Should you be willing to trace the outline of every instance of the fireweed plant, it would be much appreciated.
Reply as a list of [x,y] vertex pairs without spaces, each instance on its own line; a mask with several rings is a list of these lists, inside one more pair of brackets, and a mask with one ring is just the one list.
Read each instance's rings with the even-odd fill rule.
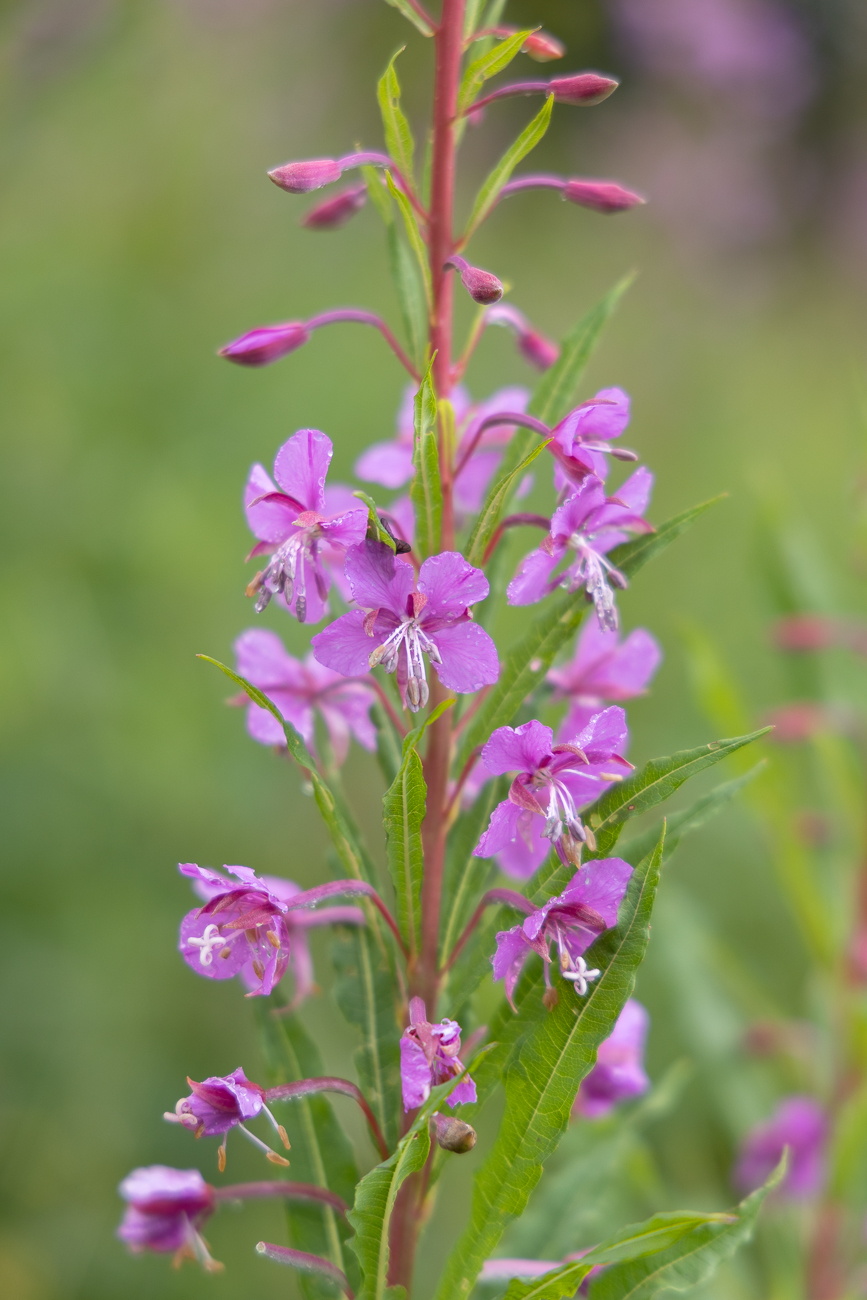
[[[500,1],[446,0],[435,17],[417,0],[390,0],[435,49],[433,100],[426,158],[419,168],[393,56],[378,86],[385,150],[286,163],[268,174],[289,195],[349,182],[302,217],[310,230],[340,228],[369,200],[383,218],[404,338],[372,312],[342,306],[309,319],[256,328],[221,349],[227,360],[253,367],[272,363],[305,345],[316,329],[348,320],[377,328],[409,378],[395,438],[367,449],[356,468],[377,497],[329,481],[332,440],[318,429],[299,429],[277,450],[272,472],[254,464],[243,495],[257,569],[247,589],[258,613],[272,602],[312,632],[306,659],[293,658],[275,633],[256,626],[238,637],[235,669],[218,665],[241,687],[251,737],[282,750],[302,771],[333,841],[329,878],[310,890],[239,864],[218,870],[182,863],[194,897],[180,925],[179,953],[193,972],[207,979],[235,979],[258,1011],[270,1076],[260,1084],[243,1070],[193,1081],[165,1118],[215,1146],[220,1174],[239,1135],[260,1149],[272,1176],[260,1182],[211,1186],[197,1169],[138,1168],[119,1187],[128,1206],[118,1234],[133,1251],[154,1250],[219,1268],[202,1233],[221,1201],[278,1196],[288,1205],[288,1245],[259,1241],[261,1255],[296,1270],[308,1296],[410,1294],[416,1249],[447,1161],[464,1155],[475,1176],[471,1211],[458,1241],[441,1243],[437,1300],[461,1300],[478,1285],[551,1300],[585,1289],[608,1300],[701,1281],[750,1234],[762,1199],[781,1174],[779,1159],[793,1125],[817,1143],[821,1119],[798,1105],[744,1153],[737,1175],[748,1197],[726,1213],[663,1212],[598,1242],[566,1240],[553,1258],[510,1249],[514,1227],[562,1138],[649,1089],[642,1062],[649,1016],[630,995],[646,946],[660,867],[682,833],[717,810],[733,792],[729,781],[671,824],[620,845],[624,825],[762,733],[715,741],[633,768],[623,702],[647,690],[661,653],[649,631],[621,631],[617,594],[707,508],[708,502],[655,527],[647,519],[653,476],[619,440],[630,420],[629,396],[617,386],[578,400],[584,367],[625,286],[618,285],[555,346],[511,303],[498,276],[468,261],[473,236],[501,200],[537,187],[602,213],[622,212],[643,200],[614,181],[513,173],[544,135],[554,110],[595,106],[616,90],[615,79],[587,71],[487,85],[521,54],[543,63],[565,52],[546,32],[502,26]],[[307,933],[313,925],[334,929],[337,1004],[360,1037],[356,1081],[325,1076],[318,1048],[292,1013],[315,990]],[[457,158],[465,128],[513,94],[542,100],[525,128],[488,174],[462,224],[453,213]],[[352,742],[377,755],[387,784],[383,807],[387,876],[365,847],[338,778]],[[475,403],[462,385],[479,337],[491,325],[505,328],[541,377],[533,393],[513,386]],[[363,1177],[327,1097],[335,1092],[355,1100],[370,1132]],[[485,1159],[472,1155],[475,1117],[502,1087],[506,1111]],[[489,632],[500,600],[527,608],[523,636],[499,647]],[[487,1024],[479,1024],[473,995],[489,979],[502,983],[503,1002]],[[453,337],[453,295],[466,292],[479,307],[466,340]],[[505,572],[505,535],[516,526],[535,531],[515,572]],[[531,470],[550,487],[545,515],[520,511]],[[810,1179],[810,1152],[792,1166],[796,1189]],[[554,702],[563,712],[556,731],[535,716]],[[625,480],[610,482],[616,462],[634,463]],[[555,1185],[551,1214],[566,1209]]]

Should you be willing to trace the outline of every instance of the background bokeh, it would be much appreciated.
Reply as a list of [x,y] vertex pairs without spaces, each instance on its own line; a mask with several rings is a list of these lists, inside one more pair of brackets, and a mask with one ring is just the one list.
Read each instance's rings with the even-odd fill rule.
[[[304,424],[323,428],[335,442],[335,477],[348,479],[359,449],[390,434],[402,384],[400,371],[374,332],[335,326],[278,366],[251,373],[216,360],[214,347],[249,327],[347,303],[395,313],[376,216],[370,209],[334,236],[298,229],[305,202],[280,193],[263,174],[279,161],[380,144],[373,82],[395,47],[410,38],[402,72],[410,112],[422,111],[431,51],[382,0],[26,0],[2,5],[2,197],[0,201],[0,412],[3,446],[0,570],[4,875],[0,951],[2,1086],[0,1293],[16,1300],[295,1295],[292,1278],[252,1254],[253,1241],[282,1238],[279,1210],[260,1206],[221,1215],[211,1234],[226,1274],[172,1273],[162,1258],[131,1259],[114,1239],[117,1181],[138,1163],[199,1164],[210,1178],[215,1154],[159,1119],[192,1077],[260,1064],[250,1013],[236,986],[198,981],[175,954],[176,923],[190,901],[176,861],[241,862],[309,884],[320,878],[325,837],[292,769],[250,741],[217,673],[193,657],[200,650],[228,660],[232,639],[251,622],[240,493],[247,469]],[[689,692],[683,637],[703,628],[743,681],[750,721],[759,720],[791,690],[769,653],[761,520],[782,529],[808,605],[831,612],[859,609],[865,500],[864,295],[867,288],[867,20],[859,0],[513,0],[508,19],[544,25],[568,43],[567,68],[597,66],[623,77],[623,89],[596,111],[560,110],[532,165],[572,174],[611,175],[648,194],[649,206],[611,221],[533,193],[504,202],[474,245],[474,260],[511,281],[513,298],[549,336],[559,335],[630,266],[640,273],[593,363],[585,388],[623,384],[635,400],[629,440],[658,474],[655,520],[726,489],[730,498],[646,573],[622,601],[626,624],[650,626],[667,654],[652,695],[630,706],[633,761],[702,742],[713,733]],[[684,976],[684,950],[716,951],[745,1010],[804,1009],[803,954],[747,809],[735,807],[678,852],[638,990],[654,1014],[649,1070],[657,1078],[676,1057],[698,1059],[699,1077],[650,1140],[669,1196],[689,1204],[726,1204],[732,1137],[765,1112],[760,1095],[738,1110],[732,1089],[728,1128],[700,1083],[702,1061],[723,1091],[742,1031],[729,1003]],[[528,115],[525,101],[499,105],[467,139],[460,201]],[[504,331],[488,331],[468,379],[476,397],[505,382],[533,382]],[[354,1043],[326,992],[304,1009],[332,1071],[346,1071]],[[354,753],[346,780],[372,830],[381,786],[377,769]],[[260,1162],[234,1143],[229,1173],[260,1177]],[[276,609],[264,616],[297,653],[305,639]],[[443,1207],[442,1232],[461,1222],[458,1193]],[[751,1294],[735,1269],[718,1294]]]

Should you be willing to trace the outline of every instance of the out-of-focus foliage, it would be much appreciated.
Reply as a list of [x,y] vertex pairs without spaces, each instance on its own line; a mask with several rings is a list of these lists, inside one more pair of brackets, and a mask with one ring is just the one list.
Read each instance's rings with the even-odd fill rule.
[[[268,459],[293,429],[314,423],[335,440],[335,477],[347,479],[361,447],[392,432],[381,420],[401,399],[402,375],[374,333],[325,330],[296,358],[257,374],[218,363],[213,349],[249,324],[304,316],[334,303],[369,304],[396,319],[375,212],[365,211],[343,233],[311,235],[294,224],[306,206],[267,183],[265,169],[290,157],[335,153],[380,140],[373,85],[387,50],[406,40],[401,14],[372,0],[282,5],[266,0],[33,0],[3,9],[2,384],[2,623],[4,827],[0,1292],[25,1300],[293,1294],[294,1280],[251,1253],[252,1234],[282,1240],[279,1206],[220,1214],[220,1278],[169,1272],[160,1258],[130,1259],[114,1239],[117,1180],[138,1163],[202,1164],[214,1154],[158,1120],[191,1075],[265,1067],[236,988],[196,982],[175,953],[177,918],[190,902],[175,861],[238,862],[314,884],[326,841],[294,772],[252,743],[197,650],[229,659],[229,641],[253,616],[243,594],[248,537],[237,501],[249,462]],[[521,304],[545,333],[558,338],[632,262],[641,274],[588,371],[591,385],[622,383],[633,393],[635,438],[659,478],[657,520],[727,487],[731,497],[702,523],[702,537],[661,559],[621,601],[627,624],[650,623],[668,654],[651,696],[630,706],[633,762],[702,742],[709,728],[685,686],[689,661],[718,735],[745,733],[774,705],[804,697],[842,706],[860,738],[865,666],[846,652],[784,660],[769,651],[768,620],[785,611],[861,612],[864,515],[863,287],[867,273],[862,13],[844,1],[782,6],[784,74],[797,86],[781,116],[727,77],[700,76],[672,64],[669,5],[645,3],[657,26],[642,36],[633,4],[515,0],[510,21],[544,25],[568,43],[568,67],[597,66],[630,78],[605,117],[569,114],[552,125],[534,161],[569,174],[620,173],[651,201],[616,228],[545,193],[508,199],[478,238],[478,262],[495,269],[516,248]],[[845,874],[861,846],[854,741],[825,726],[805,753],[770,749],[772,774],[758,782],[770,833],[746,805],[684,843],[666,870],[639,994],[654,1016],[648,1069],[657,1082],[684,1055],[696,1071],[668,1112],[618,1141],[623,1203],[573,1226],[583,1243],[665,1204],[730,1205],[733,1145],[783,1091],[812,1086],[801,1051],[760,1061],[746,1050],[749,1025],[814,1013],[827,991],[804,979],[808,951],[821,959],[845,928]],[[717,1275],[713,1296],[765,1295],[797,1267],[792,1216],[770,1215],[756,1247]],[[327,991],[302,1009],[333,1072],[347,1072],[354,1047]],[[508,366],[522,383],[531,380],[502,331],[488,331],[467,382],[483,398]],[[384,783],[356,752],[345,777],[374,827]],[[437,1223],[451,1238],[467,1221],[469,1197],[447,1169]],[[842,1139],[833,1177],[854,1205],[863,1193]],[[503,151],[526,106],[505,104],[489,132]],[[277,609],[264,616],[298,653],[306,640]],[[229,1154],[236,1178],[259,1176],[259,1164],[236,1144]],[[406,51],[413,83],[428,72],[424,41]],[[483,180],[488,156],[468,129],[465,148]],[[864,1126],[856,1096],[845,1119],[853,1143]],[[714,665],[729,663],[740,701]]]

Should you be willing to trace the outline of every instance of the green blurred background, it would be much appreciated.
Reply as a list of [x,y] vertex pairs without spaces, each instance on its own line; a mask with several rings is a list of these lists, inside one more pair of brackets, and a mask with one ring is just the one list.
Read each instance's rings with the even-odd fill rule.
[[[296,223],[307,204],[272,187],[264,170],[286,159],[380,146],[373,83],[396,45],[409,41],[402,68],[411,112],[423,110],[431,51],[382,0],[27,0],[2,6],[3,127],[0,213],[2,477],[3,878],[0,1294],[19,1300],[295,1294],[292,1278],[251,1252],[258,1238],[283,1239],[278,1209],[224,1210],[209,1236],[228,1271],[214,1279],[155,1257],[131,1259],[114,1239],[117,1182],[132,1166],[162,1161],[214,1173],[214,1152],[160,1121],[192,1077],[261,1065],[249,1010],[235,985],[198,981],[175,954],[176,926],[191,897],[174,864],[241,862],[309,884],[321,878],[325,838],[292,770],[246,738],[241,714],[224,707],[225,684],[195,653],[229,659],[232,639],[251,623],[240,491],[251,460],[265,461],[296,427],[316,425],[335,441],[335,478],[347,479],[363,445],[390,435],[403,379],[375,333],[343,326],[320,332],[302,352],[261,373],[218,362],[215,347],[251,326],[344,304],[370,306],[396,318],[376,215],[369,209],[337,235],[304,233]],[[771,602],[763,583],[758,517],[782,519],[809,606],[857,610],[864,567],[849,563],[864,511],[864,293],[867,286],[867,138],[863,9],[840,0],[776,9],[801,51],[785,68],[801,89],[779,113],[700,72],[690,80],[636,46],[627,6],[588,0],[515,0],[506,18],[544,25],[568,42],[567,69],[596,65],[625,77],[622,92],[594,112],[561,110],[532,166],[617,178],[649,193],[650,206],[611,221],[560,203],[548,192],[504,203],[472,247],[474,260],[512,282],[512,300],[556,338],[629,267],[641,272],[594,362],[584,390],[620,383],[635,399],[629,439],[659,476],[651,517],[658,520],[725,489],[731,497],[622,599],[626,626],[649,625],[667,654],[652,695],[630,706],[635,761],[707,740],[712,732],[690,697],[682,642],[685,622],[705,628],[746,684],[751,722],[790,691],[767,646]],[[639,991],[654,1013],[650,1073],[702,1049],[676,996],[677,974],[661,946],[686,925],[701,949],[704,924],[723,937],[744,984],[792,1014],[804,1010],[803,955],[747,812],[737,808],[680,850]],[[732,1136],[695,1083],[655,1144],[674,1202],[725,1204]],[[468,137],[460,202],[529,113],[524,101],[500,106]],[[468,378],[474,395],[533,378],[503,331],[489,331]],[[353,1041],[329,997],[322,944],[317,969],[326,990],[302,1015],[323,1043],[328,1070],[346,1072]],[[739,1029],[727,1008],[695,995],[714,1071],[736,1064]],[[354,753],[346,778],[372,832],[380,788],[377,772]],[[260,1161],[237,1142],[229,1147],[232,1178],[262,1177]],[[301,631],[273,609],[263,619],[301,651]],[[767,1112],[762,1097],[732,1116],[734,1130]],[[440,1222],[451,1233],[466,1203],[456,1191]]]

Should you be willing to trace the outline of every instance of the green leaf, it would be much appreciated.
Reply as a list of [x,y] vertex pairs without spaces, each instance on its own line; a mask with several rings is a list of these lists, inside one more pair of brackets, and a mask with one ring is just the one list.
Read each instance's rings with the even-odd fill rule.
[[387,785],[392,785],[402,761],[401,740],[379,699],[371,706],[371,718],[377,731],[377,758]]
[[395,61],[406,47],[401,47],[392,57],[377,87],[377,96],[383,123],[384,134],[387,151],[409,185],[413,185],[413,166],[414,142],[409,124],[400,107],[401,90],[395,67]]
[[338,977],[335,987],[335,998],[344,1017],[361,1032],[362,1041],[354,1056],[360,1084],[390,1147],[397,1142],[401,1110],[400,1097],[399,1042],[401,1027],[397,1017],[394,979],[388,963],[367,927],[347,927],[334,942],[333,958]]
[[[496,727],[510,724],[520,706],[545,676],[560,648],[578,629],[587,607],[583,591],[575,593],[561,591],[546,598],[541,612],[533,621],[525,637],[510,649],[502,666],[498,681],[464,734],[457,760],[459,769],[473,748],[485,742]],[[661,525],[654,534],[636,540],[640,542],[655,542],[655,546],[642,546],[614,561],[629,578],[648,561],[660,553],[714,503],[714,499],[681,514]],[[611,552],[612,559],[632,545],[631,541]]]
[[[718,814],[740,791],[766,768],[768,762],[763,759],[742,775],[719,785],[685,809],[668,815],[666,819],[667,825],[665,855],[666,860],[671,856],[684,836],[692,833]],[[635,864],[650,850],[658,837],[659,825],[650,828],[644,833],[629,840],[627,844],[618,846],[618,854],[628,862]]]
[[379,508],[373,498],[365,491],[358,489],[351,493],[367,506],[369,515],[368,530],[368,536],[385,543],[394,552],[396,548],[394,540],[381,523],[379,516]]
[[409,353],[416,366],[421,369],[427,346],[427,334],[428,312],[425,283],[419,271],[417,260],[400,237],[396,226],[393,221],[387,228],[387,242],[390,270],[397,297]]
[[[292,1178],[332,1190],[350,1204],[358,1177],[351,1146],[335,1116],[330,1102],[321,1094],[312,1094],[280,1106],[280,1118],[287,1130],[291,1144]],[[269,1085],[275,1085],[323,1075],[325,1071],[318,1047],[295,1016],[272,1014],[279,1008],[275,998],[255,1000],[255,1009],[266,1062]],[[343,1219],[329,1206],[294,1204],[288,1213],[289,1243],[292,1247],[325,1257],[352,1277],[354,1260],[351,1253],[344,1255],[343,1242],[348,1235]],[[333,1287],[314,1278],[299,1279],[303,1292],[311,1300],[333,1300]]]
[[427,788],[423,775],[422,762],[416,748],[427,726],[436,720],[455,701],[447,699],[434,709],[421,725],[408,734],[404,741],[402,762],[395,779],[383,798],[383,819],[387,842],[387,859],[395,890],[397,923],[412,956],[419,950],[421,931],[421,890],[424,867],[421,827],[425,817]]
[[406,195],[395,185],[390,172],[386,172],[386,180],[389,192],[397,204],[402,216],[410,246],[420,272],[428,307],[432,306],[432,292],[431,279],[426,247],[420,231],[412,205]]
[[508,181],[514,169],[540,141],[546,133],[553,109],[554,97],[549,95],[541,109],[498,162],[488,176],[478,194],[463,239],[465,243],[488,215],[495,205],[503,187]]
[[443,877],[440,936],[440,960],[447,958],[470,916],[471,909],[481,893],[491,869],[491,861],[473,856],[473,851],[496,804],[506,797],[508,780],[502,777],[486,783],[469,809],[461,813],[448,835]]
[[434,26],[421,14],[416,11],[408,0],[385,0],[389,5],[399,10],[408,21],[425,37],[432,37],[435,32]]
[[527,39],[538,28],[529,28],[511,35],[475,59],[465,71],[458,94],[458,115],[462,114],[473,102],[485,81],[496,75],[507,67],[516,56]]
[[415,398],[414,415],[413,478],[410,489],[410,496],[415,512],[416,527],[415,550],[422,560],[436,553],[439,549],[442,509],[442,499],[436,431],[437,405],[431,378],[432,359]]
[[[658,882],[664,842],[661,837],[654,852],[635,869],[616,926],[602,934],[587,955],[588,962],[603,972],[582,1000],[560,980],[558,1004],[549,1013],[543,1008],[539,974],[514,1019],[533,1025],[505,1072],[506,1109],[496,1143],[476,1177],[470,1221],[448,1261],[436,1295],[441,1300],[468,1294],[485,1259],[491,1255],[509,1221],[521,1213],[542,1172],[542,1163],[553,1153],[567,1128],[577,1086],[595,1062],[597,1047],[609,1034],[632,989],[636,970],[646,951],[650,916]],[[480,1077],[497,1067],[495,1049],[479,1071]]]
[[677,537],[689,528],[703,514],[714,505],[727,498],[727,494],[723,493],[679,514],[666,522],[652,533],[639,536],[615,548],[609,553],[607,558],[628,576],[632,575],[663,550]]
[[550,440],[537,443],[523,461],[510,472],[496,481],[488,495],[465,549],[465,554],[470,564],[478,567],[482,564],[486,549],[499,523],[506,506],[526,471],[536,458],[549,444]]
[[[606,1269],[591,1285],[591,1300],[646,1300],[664,1290],[683,1291],[708,1281],[720,1263],[729,1257],[752,1237],[759,1211],[765,1198],[778,1184],[785,1173],[786,1161],[785,1157],[764,1185],[745,1199],[726,1216],[720,1216],[726,1220],[699,1224],[667,1249],[650,1256],[614,1265]],[[562,1296],[568,1292],[551,1293]]]

